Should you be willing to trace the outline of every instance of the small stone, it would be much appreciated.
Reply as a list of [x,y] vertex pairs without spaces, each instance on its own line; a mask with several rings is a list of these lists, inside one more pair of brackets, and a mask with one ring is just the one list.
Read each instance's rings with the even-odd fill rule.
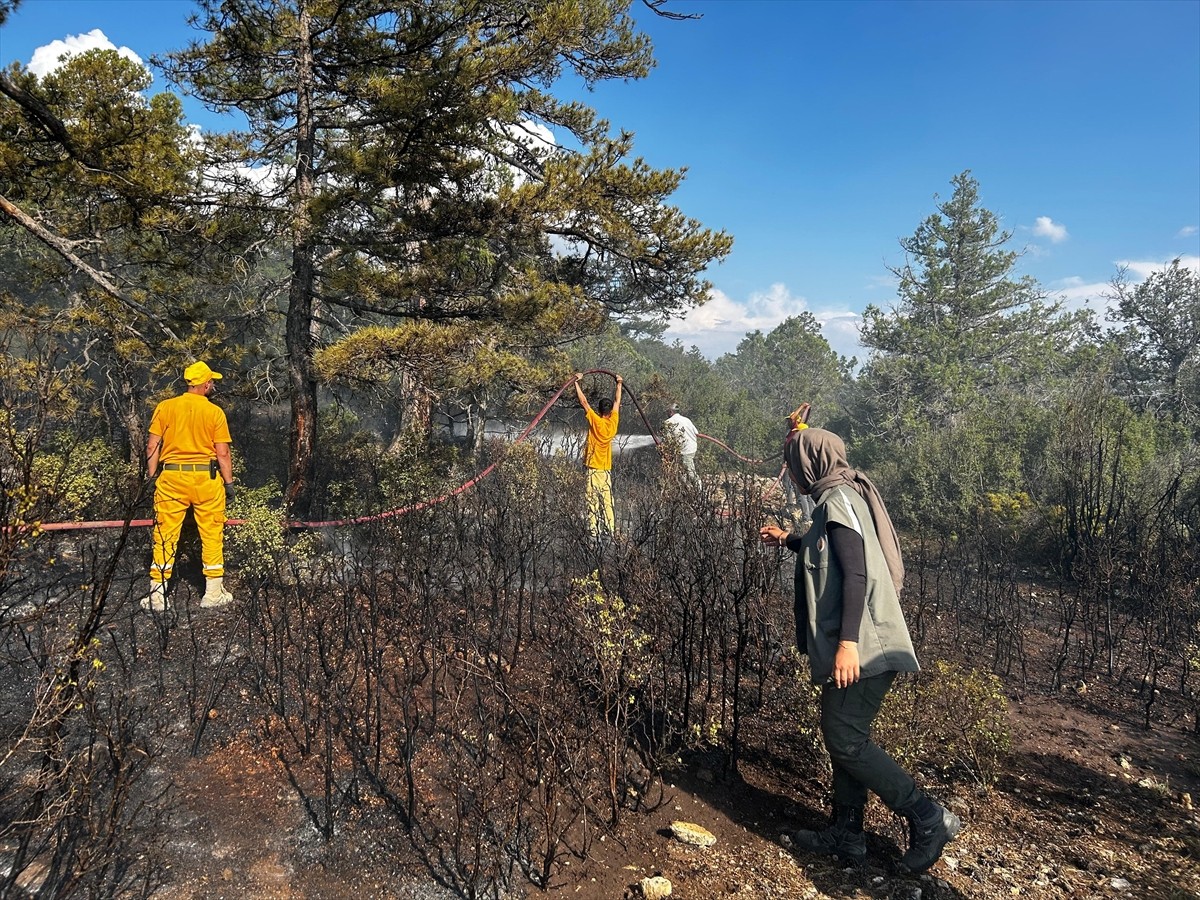
[[1131,883],[1127,879],[1120,877],[1111,878],[1110,884],[1113,889],[1121,891],[1127,890],[1131,887]]
[[1189,811],[1193,809],[1193,801],[1190,793],[1186,792],[1181,792],[1179,796],[1179,801],[1184,809]]
[[683,843],[700,847],[709,847],[716,843],[716,837],[711,832],[699,825],[692,823],[677,821],[671,823],[670,829],[674,837]]
[[643,878],[639,884],[642,896],[648,900],[663,900],[671,895],[672,891],[672,884],[667,878],[660,876],[653,876],[651,877]]

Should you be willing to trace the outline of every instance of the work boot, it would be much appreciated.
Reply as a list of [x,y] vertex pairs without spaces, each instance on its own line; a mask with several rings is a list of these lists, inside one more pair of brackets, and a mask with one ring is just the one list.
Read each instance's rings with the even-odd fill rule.
[[901,859],[901,866],[914,874],[922,873],[932,866],[940,857],[944,847],[962,830],[962,823],[957,816],[923,794],[918,801],[902,813],[909,819],[910,846]]
[[866,859],[867,851],[863,829],[863,807],[843,806],[835,805],[830,826],[820,831],[800,830],[792,833],[792,838],[797,847],[810,852],[834,857],[860,865]]
[[166,586],[165,582],[161,582],[151,581],[149,594],[140,600],[141,607],[146,610],[156,612],[164,612],[166,609]]
[[206,578],[206,589],[200,603],[201,608],[209,609],[222,607],[233,601],[233,596],[223,588],[223,576]]

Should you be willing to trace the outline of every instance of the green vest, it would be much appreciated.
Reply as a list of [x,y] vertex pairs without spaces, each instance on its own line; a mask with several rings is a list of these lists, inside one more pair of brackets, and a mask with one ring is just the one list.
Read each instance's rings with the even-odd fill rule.
[[818,497],[811,527],[802,538],[797,558],[795,582],[798,646],[808,654],[813,684],[824,684],[829,680],[841,631],[843,575],[829,544],[826,524],[833,522],[852,528],[863,537],[867,577],[865,607],[859,633],[858,649],[862,678],[890,671],[899,672],[919,671],[919,667],[895,589],[865,500],[854,489],[839,485]]

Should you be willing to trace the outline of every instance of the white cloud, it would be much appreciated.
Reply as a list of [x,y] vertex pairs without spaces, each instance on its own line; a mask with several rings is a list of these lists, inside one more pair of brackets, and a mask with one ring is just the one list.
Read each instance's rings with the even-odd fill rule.
[[104,33],[101,29],[94,29],[86,34],[68,35],[65,39],[57,40],[36,49],[28,66],[29,70],[40,78],[57,69],[61,64],[63,57],[80,54],[92,49],[114,49],[123,57],[143,66],[144,62],[136,53],[127,47],[117,48]]
[[[1154,273],[1166,270],[1174,258],[1163,261],[1141,261],[1127,260],[1119,261],[1117,265],[1124,268],[1138,280],[1143,280]],[[1200,256],[1192,255],[1183,255],[1178,258],[1182,267],[1200,273]]]
[[1064,225],[1055,222],[1048,216],[1038,216],[1032,230],[1033,235],[1047,238],[1053,243],[1060,243],[1069,237],[1067,229]]
[[720,290],[713,289],[704,305],[691,310],[681,319],[673,320],[667,333],[686,342],[690,338],[717,335],[725,335],[739,340],[748,332],[756,330],[770,331],[788,316],[795,315],[806,309],[807,303],[803,297],[792,297],[784,284],[773,284],[766,293],[755,293],[745,302],[735,301]]
[[860,331],[862,324],[862,315],[851,311],[844,312],[816,313],[816,317],[822,326],[822,333],[833,351],[844,357],[856,357],[859,365],[866,362],[869,353],[860,342]]
[[866,355],[858,342],[859,314],[848,310],[813,310],[805,297],[792,295],[783,283],[775,283],[765,292],[755,292],[744,302],[736,301],[720,290],[712,289],[707,303],[690,311],[681,319],[672,320],[664,335],[666,341],[677,339],[686,346],[696,346],[707,358],[714,359],[725,353],[734,352],[747,333],[757,330],[767,334],[789,317],[808,310],[821,325],[823,334],[833,350],[841,355],[858,357],[861,361]]
[[1194,225],[1190,225],[1182,228],[1177,232],[1176,237],[1183,238],[1189,237],[1195,235],[1200,232],[1200,228]]
[[[1111,282],[1101,282],[1089,281],[1077,276],[1071,276],[1048,284],[1047,289],[1052,299],[1061,300],[1067,309],[1091,308],[1102,317],[1106,317],[1115,304],[1115,293]],[[1115,263],[1116,267],[1125,269],[1131,283],[1141,282],[1153,273],[1162,271],[1169,267],[1171,261],[1145,261],[1126,260]],[[1188,255],[1179,257],[1182,266],[1200,274],[1200,256]]]
[[[511,144],[506,150],[514,160],[519,160],[535,169],[558,150],[554,134],[549,128],[541,123],[530,120],[523,120],[518,123],[498,123]],[[513,187],[519,187],[529,182],[529,175],[518,165],[501,163],[501,168],[511,176]]]
[[1102,313],[1108,306],[1112,288],[1110,282],[1100,282],[1088,281],[1078,276],[1072,276],[1054,281],[1046,286],[1051,298],[1062,301],[1066,309],[1074,310],[1086,307]]

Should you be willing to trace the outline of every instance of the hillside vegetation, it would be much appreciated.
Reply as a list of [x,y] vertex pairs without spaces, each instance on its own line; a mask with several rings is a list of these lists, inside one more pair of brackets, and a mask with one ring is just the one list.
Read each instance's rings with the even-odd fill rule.
[[[1028,276],[969,170],[907,238],[892,304],[864,312],[862,361],[834,354],[811,314],[801,312],[716,360],[661,340],[667,318],[703,302],[732,240],[670,205],[684,171],[646,166],[629,135],[553,93],[565,75],[585,83],[647,76],[653,51],[621,0],[450,2],[201,0],[196,45],[156,61],[172,89],[149,97],[150,72],[111,51],[85,52],[41,78],[15,65],[0,78],[0,897],[618,896],[660,869],[684,896],[1196,896],[1196,748],[1200,708],[1200,275],[1177,260],[1139,282],[1114,271],[1106,319],[1067,307]],[[792,515],[775,483],[785,415],[803,401],[878,484],[901,533],[909,571],[903,601],[925,670],[898,690],[882,738],[967,820],[968,830],[926,880],[895,875],[896,824],[873,809],[870,868],[849,873],[781,844],[781,833],[821,819],[824,765],[805,674],[793,650],[790,564],[756,541],[763,521]],[[149,556],[146,424],[193,358],[221,370],[240,490],[226,531],[233,606],[212,614],[198,609],[199,548],[185,544],[165,615],[141,611]],[[703,490],[682,481],[670,446],[628,454],[617,462],[618,535],[596,542],[584,527],[582,471],[570,448],[487,440],[488,422],[528,422],[580,370],[591,398],[624,377],[623,433],[656,431],[674,401],[710,436],[698,458]],[[245,130],[192,135],[175,90],[241,113]],[[661,830],[694,813],[719,836],[707,853],[676,846]],[[548,411],[547,426],[578,431],[582,420],[570,394]]]

